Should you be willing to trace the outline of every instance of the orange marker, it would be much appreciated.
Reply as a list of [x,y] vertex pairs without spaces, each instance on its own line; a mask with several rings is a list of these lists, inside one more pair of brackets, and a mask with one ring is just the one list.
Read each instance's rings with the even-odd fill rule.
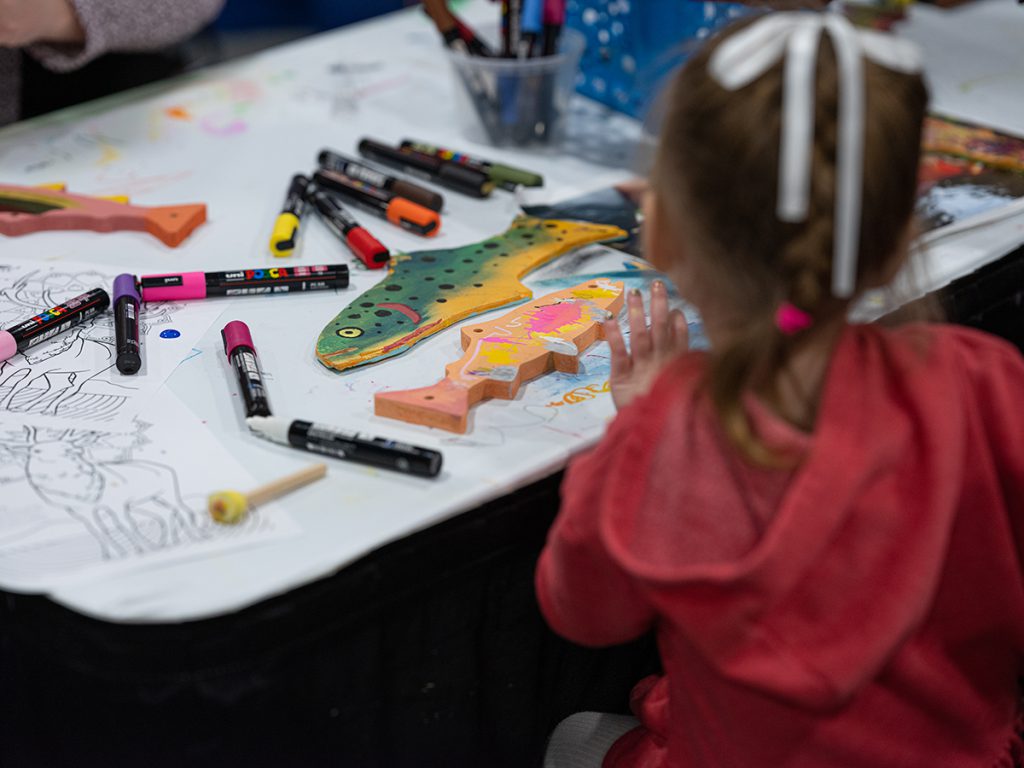
[[392,223],[416,234],[427,237],[436,235],[440,231],[441,219],[438,213],[407,199],[328,169],[315,172],[314,181],[321,189],[343,195],[347,201],[386,219]]

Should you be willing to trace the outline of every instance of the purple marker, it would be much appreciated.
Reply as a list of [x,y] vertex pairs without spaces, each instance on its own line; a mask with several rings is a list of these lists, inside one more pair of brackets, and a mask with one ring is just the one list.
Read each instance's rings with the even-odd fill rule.
[[116,354],[116,366],[119,372],[125,375],[132,375],[138,372],[141,367],[141,348],[139,338],[139,317],[140,297],[137,290],[134,274],[121,274],[115,278],[113,286],[113,300]]
[[236,320],[227,323],[221,331],[225,352],[232,366],[234,367],[245,406],[246,417],[259,416],[272,416],[250,331],[245,323]]

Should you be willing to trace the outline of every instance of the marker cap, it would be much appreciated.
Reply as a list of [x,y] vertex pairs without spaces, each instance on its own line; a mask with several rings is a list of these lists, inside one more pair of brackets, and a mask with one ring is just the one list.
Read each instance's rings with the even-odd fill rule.
[[135,276],[130,274],[121,274],[116,277],[113,284],[113,303],[116,304],[119,299],[123,297],[130,297],[135,303],[139,303],[141,299],[137,289]]
[[361,261],[370,269],[381,268],[390,261],[390,252],[366,230],[360,226],[351,230],[346,237],[346,241]]
[[239,347],[243,347],[247,348],[255,353],[255,349],[249,328],[244,322],[236,320],[228,323],[224,326],[221,332],[223,342],[226,356],[230,359],[235,349]]
[[6,360],[13,356],[17,353],[17,342],[12,334],[4,330],[0,330],[0,361]]
[[173,301],[191,299],[201,299],[207,296],[206,275],[202,272],[186,272],[143,276],[141,280],[142,296],[144,301]]
[[394,197],[388,206],[386,214],[387,219],[397,225],[426,237],[434,236],[440,231],[441,219],[436,212],[400,197]]
[[273,254],[278,257],[290,256],[295,251],[298,230],[300,225],[300,219],[292,212],[282,212],[277,219],[270,240],[270,249]]

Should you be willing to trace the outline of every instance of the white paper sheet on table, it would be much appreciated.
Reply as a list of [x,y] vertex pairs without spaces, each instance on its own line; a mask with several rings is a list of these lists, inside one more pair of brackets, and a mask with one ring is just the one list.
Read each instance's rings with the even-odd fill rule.
[[[60,428],[94,427],[106,430],[131,430],[135,418],[222,311],[209,303],[194,302],[187,304],[170,302],[143,305],[140,320],[143,366],[137,375],[125,376],[116,371],[113,314],[108,311],[0,363],[0,424],[23,423]],[[20,260],[0,263],[0,328],[11,326],[41,311],[99,286],[110,292],[116,272],[100,266],[71,262],[29,262]]]
[[135,433],[114,433],[91,429],[68,429],[4,423],[0,430],[0,588],[19,591],[39,591],[122,574],[126,571],[182,559],[211,556],[296,534],[299,530],[282,506],[271,504],[248,515],[240,525],[215,525],[206,510],[206,495],[215,490],[247,490],[255,485],[253,477],[210,435],[208,429],[166,390],[158,394],[149,410],[135,421]]

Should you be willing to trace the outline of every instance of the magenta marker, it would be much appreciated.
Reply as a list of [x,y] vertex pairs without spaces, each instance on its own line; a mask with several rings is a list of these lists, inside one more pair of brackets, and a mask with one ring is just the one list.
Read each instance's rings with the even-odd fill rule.
[[227,323],[221,331],[225,352],[232,366],[234,367],[245,406],[246,417],[259,416],[272,416],[250,331],[245,323],[236,320]]
[[212,296],[266,295],[305,291],[345,288],[349,285],[349,271],[347,265],[328,265],[242,269],[223,272],[190,272],[143,276],[139,281],[143,301],[170,301],[206,298]]

